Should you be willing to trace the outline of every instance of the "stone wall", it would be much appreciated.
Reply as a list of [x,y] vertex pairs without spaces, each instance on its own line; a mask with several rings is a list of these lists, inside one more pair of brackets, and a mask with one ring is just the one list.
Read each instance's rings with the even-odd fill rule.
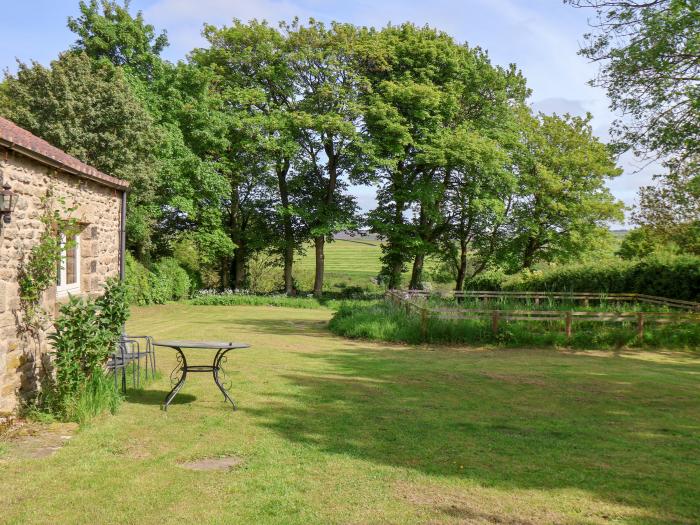
[[[71,215],[80,222],[80,267],[81,295],[99,294],[106,279],[119,275],[119,259],[121,204],[122,195],[120,191],[80,177],[48,167],[34,160],[0,147],[0,179],[10,184],[14,192],[18,194],[18,201],[10,224],[0,224],[0,415],[15,410],[21,399],[29,396],[35,391],[42,368],[40,364],[48,348],[45,333],[35,342],[19,335],[17,320],[19,303],[17,278],[19,265],[39,239],[41,231],[42,198],[50,188],[56,198],[64,197],[66,207],[78,207]],[[56,298],[56,287],[45,292],[43,308],[55,316],[62,300]]]

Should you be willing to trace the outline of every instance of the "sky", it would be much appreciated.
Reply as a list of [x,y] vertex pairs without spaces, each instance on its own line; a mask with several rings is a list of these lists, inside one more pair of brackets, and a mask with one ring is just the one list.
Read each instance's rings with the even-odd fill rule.
[[[595,76],[598,67],[577,54],[583,41],[583,36],[589,29],[588,20],[593,14],[590,10],[576,9],[557,0],[282,0],[131,0],[131,11],[142,11],[147,22],[167,32],[170,44],[163,55],[170,61],[184,60],[189,50],[205,45],[200,33],[204,24],[226,25],[235,17],[245,21],[254,18],[276,22],[297,16],[303,20],[311,17],[323,21],[336,20],[360,25],[380,27],[390,22],[396,24],[408,21],[421,25],[427,24],[447,32],[458,40],[487,50],[493,62],[500,65],[515,63],[525,76],[532,91],[530,102],[535,110],[550,113],[582,115],[592,112],[595,135],[607,141],[609,125],[615,117],[608,109],[609,102],[603,91],[587,84]],[[78,0],[0,0],[3,14],[0,18],[0,33],[3,37],[0,49],[0,68],[16,71],[16,59],[23,61],[35,60],[46,65],[75,40],[66,26],[67,17],[78,15]],[[614,195],[628,205],[633,203],[639,186],[649,183],[656,167],[644,167],[629,154],[618,160],[625,173],[608,184]],[[362,209],[371,209],[375,200],[370,188],[353,187]]]

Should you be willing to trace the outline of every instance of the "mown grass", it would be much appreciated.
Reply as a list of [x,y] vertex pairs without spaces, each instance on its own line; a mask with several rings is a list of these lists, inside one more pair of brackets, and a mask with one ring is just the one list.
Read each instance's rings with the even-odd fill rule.
[[[444,320],[430,317],[424,330],[421,326],[421,320],[415,313],[407,314],[404,308],[395,306],[388,302],[343,304],[339,307],[329,325],[333,332],[344,337],[414,344],[428,343],[443,344],[494,344],[510,347],[567,347],[583,349],[617,349],[628,346],[635,347],[694,349],[700,347],[700,324],[655,325],[647,323],[643,338],[638,338],[635,322],[615,323],[573,321],[571,338],[567,338],[563,321],[501,321],[497,336],[492,332],[491,320]],[[489,305],[495,309],[515,309],[524,307],[509,303],[498,304],[494,301]],[[609,311],[600,306],[590,306],[589,311]],[[560,309],[571,309],[563,305],[558,305]],[[487,305],[482,304],[481,308],[486,309]]]
[[341,293],[326,293],[318,299],[309,295],[301,297],[291,297],[279,294],[259,295],[235,293],[209,293],[197,295],[189,301],[189,304],[200,306],[273,306],[277,307],[311,309],[318,308],[327,308],[336,309],[346,302],[351,301],[376,300],[384,295],[377,293],[372,294],[360,291],[356,293],[345,294]]
[[[207,374],[193,374],[166,414],[158,409],[169,387],[168,373],[175,364],[174,352],[158,348],[158,363],[165,376],[141,391],[130,391],[116,416],[100,418],[80,432],[52,457],[36,460],[14,458],[11,449],[0,460],[0,521],[7,524],[66,523],[326,524],[333,523],[676,524],[695,524],[700,514],[698,440],[700,433],[700,359],[695,355],[666,352],[583,352],[540,350],[396,346],[334,337],[325,327],[331,311],[244,306],[214,307],[173,304],[134,309],[128,329],[162,338],[239,340],[253,346],[230,354],[228,366],[231,390],[241,409],[231,412]],[[180,467],[185,460],[235,454],[244,465],[228,472],[194,472]],[[213,353],[189,351],[191,363],[209,363]]]

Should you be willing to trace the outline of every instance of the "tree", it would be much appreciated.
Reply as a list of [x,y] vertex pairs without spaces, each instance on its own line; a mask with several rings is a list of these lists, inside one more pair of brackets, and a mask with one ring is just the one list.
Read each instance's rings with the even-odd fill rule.
[[448,197],[460,164],[460,149],[468,146],[459,143],[462,138],[494,135],[508,123],[511,106],[523,100],[527,91],[523,79],[512,66],[506,70],[492,66],[486,54],[479,49],[457,44],[448,35],[429,28],[418,28],[411,24],[385,27],[379,34],[379,43],[365,61],[372,87],[367,96],[366,126],[374,145],[377,157],[383,159],[379,170],[378,207],[369,216],[373,230],[384,238],[383,271],[390,287],[398,287],[406,262],[413,258],[410,287],[421,287],[425,257],[438,251],[441,237],[450,229]]
[[[428,231],[435,220],[434,210],[427,207],[440,200],[432,191],[444,192],[444,188],[432,184],[439,179],[439,159],[440,141],[446,137],[444,126],[457,111],[456,97],[441,88],[454,77],[460,66],[461,57],[458,48],[449,36],[429,28],[419,28],[411,24],[385,27],[377,36],[377,45],[368,50],[364,61],[371,87],[367,92],[365,124],[377,157],[382,160],[376,172],[378,207],[369,214],[369,225],[383,240],[382,272],[390,288],[398,288],[407,260],[418,254],[418,266],[429,248]],[[413,222],[409,216],[412,206],[420,200],[423,205],[413,209],[418,214]],[[419,237],[416,226],[422,228],[423,238]]]
[[595,8],[597,17],[593,25],[594,31],[586,36],[587,44],[580,52],[585,57],[601,64],[600,73],[593,83],[606,89],[613,109],[623,114],[612,126],[613,137],[620,148],[631,148],[640,154],[682,159],[700,154],[700,15],[700,0],[565,0],[577,7]]
[[3,101],[0,113],[21,126],[81,160],[108,174],[129,180],[133,186],[129,198],[130,211],[127,222],[127,239],[130,247],[141,254],[149,249],[153,225],[159,216],[157,201],[157,160],[154,155],[158,142],[154,121],[140,100],[134,95],[123,72],[108,63],[96,63],[83,53],[64,53],[47,68],[35,62],[28,64],[20,63],[17,75],[6,74]]
[[577,257],[593,239],[607,234],[607,220],[623,221],[623,204],[614,199],[606,185],[606,181],[619,175],[621,171],[616,165],[609,148],[592,135],[591,115],[581,118],[523,114],[521,121],[521,147],[516,153],[515,167],[518,187],[508,228],[509,241],[504,247],[503,260],[510,258],[510,265],[519,268],[530,268],[538,261],[568,260]]
[[227,185],[205,153],[222,129],[222,120],[217,110],[222,104],[212,89],[213,81],[211,72],[181,63],[174,66],[161,59],[160,54],[168,44],[165,32],[157,36],[154,27],[145,23],[141,13],[131,14],[128,0],[121,5],[115,1],[105,0],[93,2],[80,2],[81,15],[77,18],[69,18],[68,27],[79,37],[72,48],[75,52],[86,53],[95,63],[110,63],[124,74],[135,96],[139,98],[153,119],[158,141],[153,153],[157,161],[153,184],[158,187],[151,200],[152,209],[158,217],[149,230],[150,251],[136,253],[141,260],[169,254],[174,243],[182,235],[195,242],[204,261],[232,254],[233,246],[223,231],[221,201],[228,193]]
[[192,55],[193,63],[199,66],[211,67],[220,80],[220,88],[226,86],[228,96],[236,102],[240,118],[245,118],[247,122],[240,127],[255,131],[249,136],[256,152],[265,158],[259,169],[273,172],[275,181],[267,188],[278,196],[270,203],[276,213],[269,217],[268,226],[280,233],[269,240],[271,246],[276,246],[282,256],[285,293],[294,294],[293,268],[294,254],[303,240],[303,231],[295,205],[297,196],[293,192],[295,174],[291,171],[299,148],[297,128],[293,116],[297,102],[293,73],[286,41],[281,32],[265,24],[253,21],[246,25],[235,19],[232,26],[219,28],[207,26],[203,32],[210,44],[210,49],[196,50]]
[[487,268],[499,243],[501,230],[509,211],[515,186],[515,179],[507,168],[509,164],[509,154],[504,145],[495,140],[477,133],[464,129],[454,135],[448,167],[452,174],[446,202],[449,228],[440,236],[439,256],[453,273],[456,291],[462,290],[466,278],[470,278]]
[[689,253],[700,254],[700,179],[697,164],[690,161],[670,166],[668,174],[656,177],[657,184],[642,187],[639,192],[639,202],[632,215],[632,220],[651,237],[660,238],[677,245],[680,250]]
[[104,59],[117,66],[125,66],[132,70],[141,78],[151,78],[155,68],[160,66],[160,53],[169,45],[165,31],[157,35],[154,26],[145,23],[141,11],[134,16],[129,13],[130,0],[125,0],[122,5],[113,0],[92,0],[88,3],[83,0],[79,1],[80,16],[76,18],[68,17],[68,28],[79,37],[72,49],[84,52],[91,57],[98,60]]
[[314,296],[322,295],[325,267],[324,246],[333,234],[351,227],[356,207],[353,199],[343,194],[344,180],[362,181],[368,150],[365,139],[360,127],[363,113],[360,98],[365,81],[355,63],[358,46],[362,45],[363,31],[349,24],[332,23],[328,29],[321,23],[311,19],[306,27],[296,20],[290,24],[282,24],[289,50],[289,57],[298,102],[294,117],[298,127],[302,170],[308,182],[305,195],[308,205],[306,214],[309,231],[314,241],[315,261]]

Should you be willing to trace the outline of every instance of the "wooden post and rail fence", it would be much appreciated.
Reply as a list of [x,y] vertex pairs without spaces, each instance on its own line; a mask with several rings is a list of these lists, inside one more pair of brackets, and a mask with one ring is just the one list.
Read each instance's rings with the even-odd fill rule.
[[643,338],[646,323],[665,324],[677,324],[700,323],[700,303],[634,293],[611,293],[607,294],[583,293],[507,292],[483,291],[471,291],[453,292],[448,296],[457,300],[476,299],[485,302],[495,299],[528,299],[539,305],[541,300],[554,301],[566,300],[582,302],[587,307],[591,302],[620,304],[630,302],[667,306],[678,311],[670,312],[599,312],[587,310],[556,310],[522,309],[514,310],[482,309],[451,307],[428,307],[427,298],[442,296],[421,290],[389,290],[385,296],[397,306],[403,306],[408,316],[414,312],[419,316],[422,338],[427,339],[429,319],[454,320],[471,320],[490,321],[494,335],[498,335],[501,322],[516,321],[563,321],[566,335],[569,339],[572,334],[574,321],[581,322],[635,323],[638,337]]

